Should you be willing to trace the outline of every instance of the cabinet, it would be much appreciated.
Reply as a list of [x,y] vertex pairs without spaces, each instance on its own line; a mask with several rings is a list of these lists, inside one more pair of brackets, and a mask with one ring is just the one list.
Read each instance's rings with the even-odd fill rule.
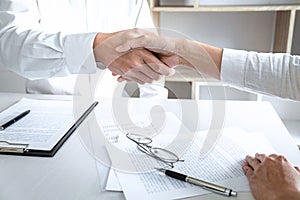
[[[231,12],[275,12],[274,16],[276,17],[275,22],[273,41],[269,41],[274,44],[271,50],[274,52],[284,52],[291,53],[293,38],[295,23],[296,14],[299,9],[300,11],[300,3],[288,4],[286,4],[293,1],[283,1],[282,0],[283,4],[272,5],[232,5],[234,4],[226,5],[209,5],[210,2],[206,0],[191,0],[188,2],[193,2],[188,6],[184,6],[178,5],[180,1],[164,0],[150,0],[150,5],[154,22],[157,27],[161,26],[160,25],[160,14],[163,12]],[[181,68],[177,70],[179,73],[171,77],[167,77],[166,80],[168,82],[189,82],[191,85],[191,98],[199,98],[199,87],[203,87],[203,83],[201,83],[201,78],[195,76],[195,74],[190,70]],[[222,86],[222,84],[217,83],[213,82],[212,85],[215,89],[217,85]],[[167,3],[171,3],[174,5],[166,5],[166,1]],[[177,5],[176,5],[172,2],[177,2]],[[182,1],[180,2],[185,2],[189,0]],[[216,0],[212,2],[218,2]],[[227,0],[232,2],[233,0]],[[202,3],[205,1],[205,5]],[[245,4],[245,2],[240,3]],[[184,78],[181,76],[184,75]],[[277,3],[280,1],[276,1]],[[251,95],[251,99],[253,98]]]

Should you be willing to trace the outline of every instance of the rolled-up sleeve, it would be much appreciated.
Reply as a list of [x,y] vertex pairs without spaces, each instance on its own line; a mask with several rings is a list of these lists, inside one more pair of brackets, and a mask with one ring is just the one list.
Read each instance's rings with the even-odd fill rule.
[[92,46],[96,33],[65,34],[61,32],[52,33],[46,32],[41,27],[39,22],[40,18],[36,2],[31,0],[0,0],[0,61],[3,66],[29,79],[48,78],[58,76],[65,76],[69,74],[84,73],[94,73],[96,69],[95,61],[94,63],[89,65],[85,65],[87,58],[91,59],[93,54]]
[[221,80],[233,86],[244,88],[263,93],[300,101],[300,56],[295,56],[284,53],[262,53],[240,50],[224,49],[223,53],[221,69]]

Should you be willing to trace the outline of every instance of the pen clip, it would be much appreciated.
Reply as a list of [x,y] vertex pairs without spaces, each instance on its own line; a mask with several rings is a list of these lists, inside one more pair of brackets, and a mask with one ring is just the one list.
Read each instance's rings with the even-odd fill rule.
[[28,148],[29,144],[15,143],[13,143],[5,141],[0,141],[0,143],[5,143],[6,145],[7,146],[0,147],[0,152],[15,153],[23,153],[28,151]]

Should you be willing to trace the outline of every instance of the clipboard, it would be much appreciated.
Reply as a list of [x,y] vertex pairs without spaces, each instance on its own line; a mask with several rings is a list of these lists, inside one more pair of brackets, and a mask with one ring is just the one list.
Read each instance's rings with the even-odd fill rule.
[[30,149],[29,144],[23,143],[19,143],[4,141],[0,141],[0,143],[4,143],[7,145],[4,147],[0,147],[0,154],[11,155],[29,156],[46,157],[53,157],[60,148],[67,140],[72,134],[81,124],[93,110],[98,104],[98,102],[96,101],[78,118],[68,130],[61,138],[53,147],[51,150],[44,150]]

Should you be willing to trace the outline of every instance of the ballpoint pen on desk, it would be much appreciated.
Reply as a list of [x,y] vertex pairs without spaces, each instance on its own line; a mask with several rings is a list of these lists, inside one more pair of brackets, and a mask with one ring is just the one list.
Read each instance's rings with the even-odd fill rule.
[[237,196],[237,192],[222,186],[221,186],[211,183],[188,176],[174,171],[168,170],[162,168],[158,168],[156,169],[162,172],[166,175],[179,180],[194,184],[199,186],[202,187],[202,188],[216,193],[227,196]]
[[27,115],[30,111],[31,110],[27,110],[23,112],[15,117],[11,119],[7,122],[3,124],[0,126],[0,130],[4,130],[5,129],[19,120]]

